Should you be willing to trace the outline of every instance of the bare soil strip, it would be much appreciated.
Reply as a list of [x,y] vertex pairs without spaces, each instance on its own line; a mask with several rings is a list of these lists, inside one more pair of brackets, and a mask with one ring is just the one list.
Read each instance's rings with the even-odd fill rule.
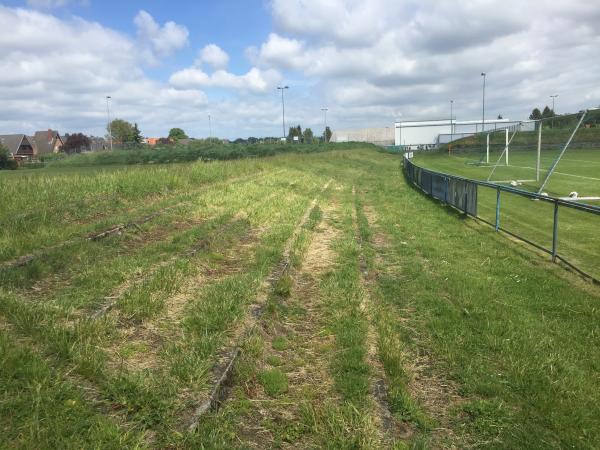
[[[155,368],[159,366],[161,352],[165,344],[184,338],[179,324],[189,301],[200,288],[210,280],[214,280],[209,274],[208,266],[199,266],[197,273],[180,286],[175,293],[167,298],[163,309],[164,313],[159,316],[139,323],[131,322],[122,317],[121,312],[116,310],[109,311],[118,323],[121,337],[115,345],[107,350],[110,356],[109,366],[115,369],[125,366],[129,370],[137,370]],[[238,261],[244,260],[246,254],[259,241],[259,234],[249,229],[242,234],[234,237],[220,245],[227,247],[226,256],[217,264],[223,266],[221,270],[231,272],[236,269],[228,262],[234,258]],[[127,356],[126,360],[121,357],[121,350],[123,342],[127,343],[130,347],[137,345],[144,350]],[[191,251],[194,255],[201,250],[214,249],[210,243],[203,240]],[[227,224],[226,228],[233,228],[238,220],[234,219]],[[215,269],[211,273],[214,277]]]
[[114,290],[110,295],[103,299],[108,301],[88,316],[92,319],[97,319],[101,317],[114,307],[125,294],[129,290],[133,287],[142,284],[145,280],[149,279],[159,270],[169,265],[182,258],[192,258],[200,252],[208,250],[211,244],[209,240],[212,235],[225,232],[233,226],[232,219],[225,224],[221,229],[215,230],[211,230],[207,235],[200,239],[190,248],[178,254],[172,256],[165,260],[158,262],[144,272],[133,279],[128,279]]
[[[285,244],[280,263],[272,270],[259,290],[254,302],[249,308],[244,321],[237,329],[231,338],[233,345],[229,345],[220,352],[211,379],[211,388],[206,398],[202,400],[191,416],[187,421],[187,428],[191,433],[196,429],[203,415],[210,411],[216,410],[227,397],[235,364],[241,353],[241,343],[259,324],[263,309],[269,295],[274,289],[279,280],[285,275],[291,265],[291,254],[293,246],[303,227],[308,220],[312,210],[317,206],[319,197],[315,197],[310,203]],[[329,180],[321,189],[320,194],[327,190],[333,180]]]
[[[460,396],[458,388],[453,382],[444,378],[429,355],[414,350],[402,342],[401,337],[389,329],[389,339],[393,339],[396,343],[392,345],[402,356],[403,367],[408,377],[407,390],[411,398],[415,399],[424,412],[436,422],[431,434],[431,442],[432,448],[463,448],[466,443],[452,431],[451,420],[451,410],[455,409],[468,400]],[[371,242],[375,251],[375,266],[377,272],[383,270],[395,276],[401,277],[402,267],[390,265],[384,255],[391,252],[389,239],[377,225],[377,214],[373,208],[365,205],[364,212],[365,216],[373,233]],[[401,310],[390,305],[378,305],[387,310],[383,312],[388,316],[394,317],[399,321],[408,321],[407,316],[411,311]],[[427,260],[422,256],[424,270],[428,270]],[[376,272],[369,278],[373,283],[378,276]]]
[[[326,402],[337,404],[340,399],[334,388],[334,383],[329,370],[329,356],[335,344],[333,334],[324,332],[322,314],[319,296],[319,281],[322,275],[333,268],[336,258],[333,242],[339,237],[340,232],[329,222],[339,212],[330,204],[322,208],[323,217],[310,234],[308,243],[299,265],[292,266],[288,272],[293,282],[288,299],[278,299],[285,304],[284,309],[269,321],[263,321],[259,331],[264,343],[264,352],[257,364],[257,373],[264,373],[271,370],[274,361],[281,361],[288,385],[284,398],[275,398],[255,379],[247,390],[251,392],[251,411],[239,422],[237,434],[244,444],[254,448],[271,448],[274,443],[276,431],[264,424],[277,424],[283,428],[297,428],[302,420],[302,410],[321,409]],[[296,448],[303,448],[314,444],[310,435],[295,436],[291,445]],[[302,313],[293,313],[299,309]],[[281,346],[282,341],[287,343]]]
[[377,343],[377,336],[374,324],[374,317],[373,312],[375,307],[370,293],[373,287],[371,285],[373,281],[369,273],[365,254],[363,237],[360,232],[358,222],[359,206],[356,200],[356,190],[353,185],[352,194],[355,206],[353,210],[353,220],[356,238],[359,248],[359,266],[361,274],[362,295],[361,310],[367,318],[368,327],[367,336],[367,353],[368,363],[371,368],[370,387],[369,391],[374,400],[376,422],[383,432],[384,441],[391,443],[391,439],[407,439],[413,434],[413,430],[405,424],[395,419],[390,410],[386,377],[383,365],[379,357]]

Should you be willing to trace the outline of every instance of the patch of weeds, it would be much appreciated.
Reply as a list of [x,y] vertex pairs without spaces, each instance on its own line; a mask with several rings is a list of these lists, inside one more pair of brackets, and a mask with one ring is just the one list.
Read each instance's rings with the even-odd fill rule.
[[323,215],[322,211],[318,205],[317,205],[311,209],[308,219],[304,225],[302,226],[305,228],[312,231],[321,220],[323,216]]
[[287,298],[291,295],[291,291],[293,286],[293,280],[291,276],[287,273],[280,277],[277,281],[273,289],[274,294],[281,298]]
[[259,374],[259,380],[265,391],[269,396],[274,397],[278,396],[288,390],[288,380],[286,375],[278,368],[273,369],[265,370]]
[[281,366],[285,363],[284,359],[278,356],[273,355],[269,355],[268,357],[267,355],[266,362],[270,365],[276,367]]
[[466,424],[468,429],[472,432],[489,436],[498,434],[498,430],[504,427],[509,419],[509,413],[504,402],[494,399],[487,400],[474,400],[462,406],[462,412],[467,418]]
[[273,339],[272,344],[272,346],[274,350],[281,351],[285,351],[288,347],[288,341],[285,337],[281,336],[277,336]]

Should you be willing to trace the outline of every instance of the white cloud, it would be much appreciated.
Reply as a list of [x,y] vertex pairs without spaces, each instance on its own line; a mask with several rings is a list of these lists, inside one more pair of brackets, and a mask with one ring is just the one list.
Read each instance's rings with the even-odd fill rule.
[[149,51],[158,58],[169,56],[178,50],[188,45],[188,39],[189,33],[186,27],[170,21],[166,23],[161,27],[150,14],[143,10],[141,10],[134,19],[137,30],[138,36],[142,44],[146,46]]
[[553,0],[541,8],[536,3],[508,0],[500,6],[493,0],[455,1],[441,0],[272,0],[271,6],[276,32],[270,34],[264,43],[247,49],[247,55],[257,67],[291,71],[296,78],[312,80],[311,94],[329,105],[333,120],[338,109],[338,119],[353,122],[349,114],[360,115],[360,108],[364,111],[363,124],[381,124],[394,120],[390,112],[418,117],[445,115],[450,98],[454,99],[458,114],[465,118],[477,115],[480,107],[481,71],[488,72],[487,104],[491,114],[501,113],[517,118],[525,118],[534,106],[545,105],[550,93],[561,92],[561,109],[573,111],[600,102],[595,75],[600,69],[600,32],[596,25],[600,17],[600,7],[584,0]]
[[149,79],[143,72],[138,44],[128,37],[98,24],[80,19],[62,20],[48,14],[34,11],[0,6],[0,30],[11,29],[11,33],[0,33],[0,100],[0,130],[7,133],[30,132],[51,127],[63,132],[79,131],[96,134],[104,133],[106,118],[105,95],[112,95],[112,115],[140,124],[143,133],[164,135],[169,127],[192,123],[197,119],[198,111],[206,107],[208,101],[205,93],[196,89],[176,90],[166,84]]
[[275,88],[276,84],[280,81],[281,77],[279,72],[271,69],[263,70],[253,68],[243,75],[236,75],[224,70],[218,70],[209,75],[199,68],[194,67],[181,70],[175,73],[171,76],[169,81],[171,85],[178,89],[184,89],[214,87],[246,91],[257,93],[264,93]]
[[207,44],[204,48],[200,50],[199,55],[197,62],[198,65],[201,65],[202,63],[206,63],[210,65],[215,69],[225,69],[229,62],[229,55],[218,46],[215,44]]

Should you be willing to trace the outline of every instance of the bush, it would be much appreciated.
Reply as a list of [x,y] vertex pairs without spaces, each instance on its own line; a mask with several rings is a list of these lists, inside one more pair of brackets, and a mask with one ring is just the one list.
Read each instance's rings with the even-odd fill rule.
[[17,170],[18,166],[17,162],[13,159],[10,158],[10,154],[7,148],[0,144],[0,170],[4,169],[9,170]]
[[357,143],[329,144],[328,145],[310,144],[231,144],[225,145],[202,141],[195,141],[187,145],[178,145],[160,146],[131,150],[119,150],[87,153],[69,156],[59,160],[55,159],[43,159],[50,165],[56,167],[70,167],[103,165],[159,164],[219,160],[231,160],[254,157],[264,157],[287,153],[313,153],[336,149],[341,150],[368,146],[371,144]]

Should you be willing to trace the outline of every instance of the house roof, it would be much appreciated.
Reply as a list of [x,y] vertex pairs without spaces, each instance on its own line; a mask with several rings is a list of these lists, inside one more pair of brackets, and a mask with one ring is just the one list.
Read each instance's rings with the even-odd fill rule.
[[60,140],[61,144],[65,144],[57,131],[49,129],[45,131],[38,131],[34,133],[33,140],[33,144],[36,149],[38,154],[53,153],[56,139]]
[[11,154],[17,154],[18,151],[22,143],[24,138],[27,137],[23,134],[14,134],[12,135],[0,135],[0,143],[8,149]]

